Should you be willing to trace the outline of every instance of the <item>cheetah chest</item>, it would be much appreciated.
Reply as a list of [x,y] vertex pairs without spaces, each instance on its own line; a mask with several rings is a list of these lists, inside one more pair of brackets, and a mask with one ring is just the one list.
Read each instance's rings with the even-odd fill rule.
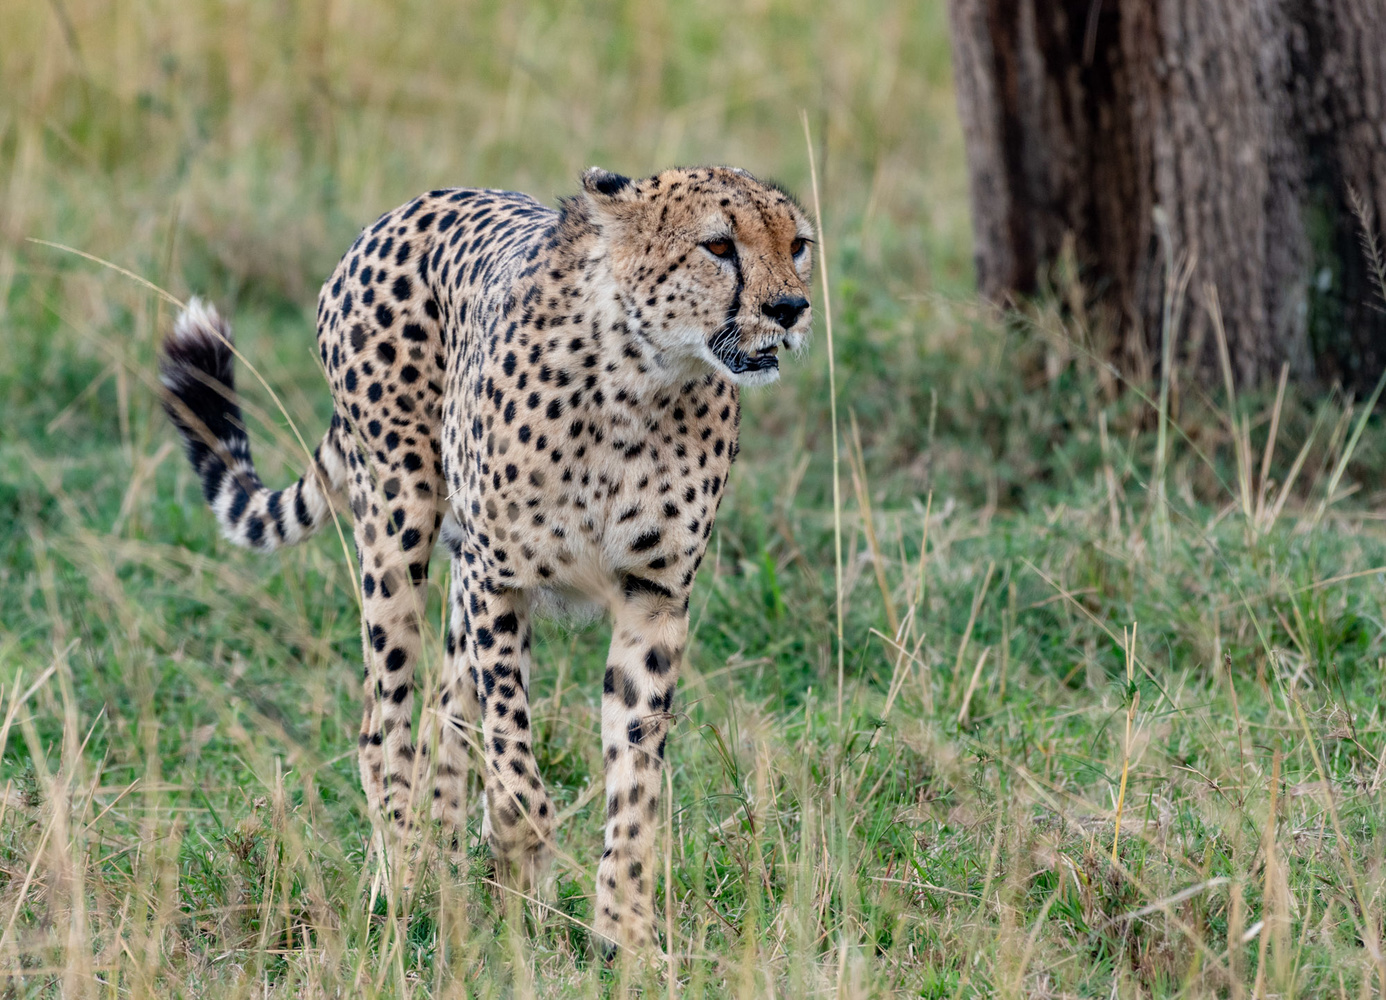
[[452,497],[453,510],[468,549],[509,586],[591,589],[595,578],[610,580],[636,573],[676,573],[688,581],[705,547],[735,450],[739,409],[734,388],[720,378],[706,376],[640,400],[618,390],[606,394],[597,387],[575,402],[570,396],[558,416],[550,416],[543,399],[508,410],[509,399],[479,407],[471,422],[478,433],[457,435],[455,448],[445,451],[445,470],[455,462],[465,486]]

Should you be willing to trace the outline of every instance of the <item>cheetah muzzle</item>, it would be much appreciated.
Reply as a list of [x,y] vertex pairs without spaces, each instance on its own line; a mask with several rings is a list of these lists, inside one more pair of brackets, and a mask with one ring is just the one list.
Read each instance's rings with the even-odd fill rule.
[[[638,181],[593,168],[582,175],[583,192],[551,209],[520,193],[469,189],[434,190],[381,217],[358,237],[321,290],[317,312],[318,348],[336,404],[329,428],[297,484],[272,492],[258,478],[234,393],[231,330],[214,309],[192,299],[162,346],[166,404],[224,535],[237,544],[266,552],[307,539],[342,505],[352,512],[363,611],[364,705],[358,756],[366,799],[401,845],[424,802],[445,830],[464,831],[468,732],[480,724],[485,794],[483,827],[503,879],[520,889],[539,879],[554,842],[555,812],[534,764],[530,702],[532,616],[558,604],[598,603],[613,619],[601,709],[606,798],[605,849],[598,864],[595,927],[605,941],[637,948],[653,943],[654,838],[672,697],[687,639],[689,596],[737,450],[740,388],[776,380],[781,350],[800,350],[808,333],[812,228],[792,197],[736,168],[675,169]],[[411,721],[429,559],[436,545],[452,556],[443,666],[416,749]]]

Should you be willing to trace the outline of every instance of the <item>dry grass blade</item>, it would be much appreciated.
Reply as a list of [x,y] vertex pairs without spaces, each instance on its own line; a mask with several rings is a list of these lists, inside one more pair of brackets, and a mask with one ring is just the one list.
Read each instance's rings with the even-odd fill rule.
[[1175,342],[1182,324],[1182,314],[1186,299],[1187,289],[1195,270],[1196,256],[1181,251],[1176,255],[1167,215],[1158,205],[1153,211],[1154,222],[1164,255],[1166,279],[1162,307],[1160,384],[1157,408],[1157,436],[1152,477],[1154,488],[1152,497],[1153,513],[1162,554],[1168,557],[1171,543],[1166,494],[1166,473],[1169,457],[1169,407],[1175,355]]
[[956,720],[958,727],[966,725],[968,713],[973,695],[977,688],[983,667],[992,648],[986,646],[978,658],[967,687]]
[[961,638],[956,656],[952,680],[950,684],[949,703],[957,696],[957,690],[961,682],[961,673],[965,655],[982,605],[984,601],[997,564],[993,561],[988,564],[985,574],[974,594],[968,620]]
[[817,263],[823,297],[823,313],[827,344],[832,455],[832,486],[835,564],[836,651],[837,655],[837,712],[839,722],[842,716],[845,681],[844,619],[843,602],[842,511],[839,465],[840,459],[837,406],[835,351],[830,287],[828,277],[827,241],[823,221],[816,162],[807,111],[801,109],[801,119],[809,164],[817,240]]
[[1225,418],[1232,438],[1237,475],[1238,495],[1244,519],[1249,526],[1254,524],[1253,477],[1248,424],[1239,416],[1235,388],[1235,381],[1218,294],[1214,286],[1208,283],[1205,287],[1205,299],[1217,346],[1227,400],[1227,411]]
[[1266,499],[1272,461],[1278,436],[1290,365],[1286,361],[1281,367],[1275,399],[1272,408],[1270,425],[1263,453],[1253,519],[1253,523],[1259,532],[1264,532],[1273,525],[1273,521],[1268,523],[1266,519]]
[[849,411],[852,434],[851,449],[849,453],[849,466],[855,493],[862,518],[864,531],[872,560],[874,573],[885,611],[887,622],[892,633],[898,635],[901,624],[886,577],[885,562],[877,537],[866,475],[863,451],[855,411]]
[[56,249],[81,257],[118,273],[143,286],[170,304],[182,309],[186,304],[161,287],[138,274],[102,258],[76,248],[59,243],[33,237],[25,237],[28,242]]
[[1341,451],[1330,476],[1322,498],[1309,524],[1310,530],[1318,526],[1327,510],[1328,506],[1336,500],[1338,486],[1355,452],[1367,424],[1383,391],[1386,387],[1386,371],[1383,371],[1362,410],[1348,438]]
[[1130,767],[1133,725],[1139,702],[1139,690],[1135,685],[1134,671],[1135,661],[1136,622],[1128,630],[1123,628],[1123,650],[1125,654],[1127,711],[1122,756],[1122,768],[1115,810],[1111,860],[1114,865],[1119,861],[1119,841]]

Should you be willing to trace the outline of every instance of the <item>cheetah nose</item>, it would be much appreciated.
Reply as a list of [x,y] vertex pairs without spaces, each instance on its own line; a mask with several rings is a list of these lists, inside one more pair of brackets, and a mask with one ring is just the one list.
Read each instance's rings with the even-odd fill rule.
[[807,308],[809,304],[807,300],[800,296],[784,296],[766,303],[762,307],[762,313],[776,322],[783,328],[788,329],[793,326]]

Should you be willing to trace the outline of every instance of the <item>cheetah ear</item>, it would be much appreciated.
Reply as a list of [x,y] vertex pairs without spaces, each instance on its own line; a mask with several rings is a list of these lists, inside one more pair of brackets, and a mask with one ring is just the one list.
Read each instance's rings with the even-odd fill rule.
[[583,172],[581,180],[585,192],[596,201],[601,202],[634,200],[634,186],[630,178],[593,166]]

